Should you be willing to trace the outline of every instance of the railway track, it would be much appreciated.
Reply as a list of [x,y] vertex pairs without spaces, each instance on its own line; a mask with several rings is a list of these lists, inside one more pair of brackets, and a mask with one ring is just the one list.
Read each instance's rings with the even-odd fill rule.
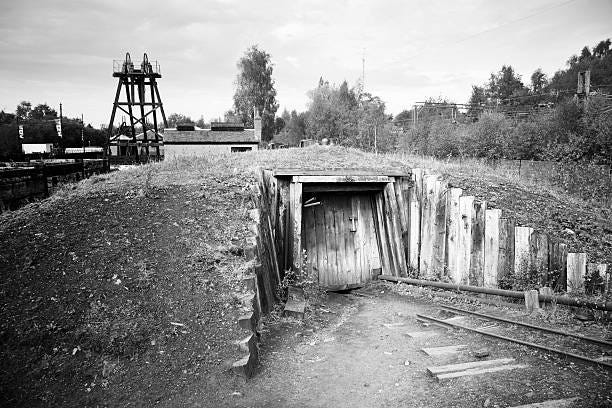
[[416,314],[419,320],[447,328],[461,329],[497,339],[519,344],[542,351],[555,354],[568,359],[599,366],[612,371],[612,342],[602,338],[589,337],[584,335],[556,330],[492,315],[467,310],[449,306],[440,306],[439,317]]

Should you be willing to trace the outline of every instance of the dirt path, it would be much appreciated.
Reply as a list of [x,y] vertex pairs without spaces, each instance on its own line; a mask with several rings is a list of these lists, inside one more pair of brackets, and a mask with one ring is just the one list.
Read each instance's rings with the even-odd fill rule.
[[[414,319],[417,313],[435,313],[435,305],[423,303],[384,292],[378,286],[374,297],[336,296],[330,299],[325,306],[338,315],[326,327],[312,333],[299,327],[276,334],[281,337],[272,349],[265,350],[260,372],[225,401],[227,406],[248,407],[505,407],[562,398],[581,396],[583,402],[577,406],[611,406],[612,378],[605,371],[583,365],[577,365],[506,343],[499,343],[474,335],[423,326]],[[425,367],[460,362],[475,361],[472,352],[486,346],[491,352],[490,358],[514,357],[519,364],[528,364],[530,368],[457,379],[439,383],[425,373]],[[419,350],[423,347],[432,347],[467,343],[469,351],[458,356],[447,358],[431,358]],[[432,336],[422,339],[412,339],[405,333],[424,330],[432,332]]]

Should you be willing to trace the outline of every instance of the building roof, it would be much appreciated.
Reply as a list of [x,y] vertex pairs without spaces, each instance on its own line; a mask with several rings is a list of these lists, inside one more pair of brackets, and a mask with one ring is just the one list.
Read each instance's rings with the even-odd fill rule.
[[193,131],[179,131],[175,129],[166,129],[164,135],[164,142],[167,144],[175,142],[182,143],[195,143],[199,144],[204,143],[259,143],[259,141],[255,134],[255,129],[245,129],[241,131],[237,130],[223,130],[223,131],[207,129],[197,129]]

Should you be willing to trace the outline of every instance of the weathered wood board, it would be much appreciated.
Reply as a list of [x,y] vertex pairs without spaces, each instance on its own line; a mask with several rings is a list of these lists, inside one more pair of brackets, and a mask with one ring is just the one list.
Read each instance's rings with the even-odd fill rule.
[[462,284],[468,284],[472,257],[472,231],[474,215],[474,206],[475,196],[461,196],[459,200],[460,216],[461,218],[459,234],[457,257],[457,274]]
[[461,214],[459,204],[459,199],[463,191],[461,188],[449,188],[447,195],[447,220],[446,243],[446,256],[445,256],[448,274],[452,282],[456,283],[460,283],[461,279],[457,265],[458,259],[459,238],[461,222]]
[[485,216],[487,204],[484,202],[475,201],[472,222],[472,243],[469,278],[469,284],[476,286],[484,286],[484,258]]
[[409,264],[414,271],[418,271],[420,262],[421,230],[421,226],[422,208],[421,204],[423,181],[423,170],[416,168],[412,170],[413,184],[411,191],[409,203],[410,207],[410,233]]
[[514,263],[515,273],[520,274],[526,273],[532,265],[531,248],[531,237],[535,230],[531,227],[517,226],[515,228],[515,252]]
[[496,288],[498,285],[498,277],[500,274],[500,227],[502,212],[500,209],[487,209],[485,213],[485,243],[484,282],[484,287]]
[[584,291],[584,280],[586,273],[586,268],[587,258],[586,253],[567,253],[567,292],[574,293],[580,293]]
[[565,291],[567,288],[567,257],[568,251],[567,246],[565,243],[549,240],[549,273],[558,277],[555,281],[548,282],[556,291]]

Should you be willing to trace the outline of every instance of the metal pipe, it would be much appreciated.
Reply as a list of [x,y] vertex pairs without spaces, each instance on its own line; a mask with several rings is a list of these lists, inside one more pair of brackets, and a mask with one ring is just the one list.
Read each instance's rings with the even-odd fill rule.
[[[415,285],[436,287],[445,289],[481,293],[500,296],[524,299],[524,292],[481,287],[440,282],[399,277],[388,275],[379,275],[378,279],[390,281],[399,282]],[[539,301],[548,302],[554,302],[558,304],[562,304],[567,306],[580,307],[584,307],[597,310],[612,311],[612,302],[595,302],[562,296],[553,296],[538,294]]]
[[612,347],[612,343],[602,339],[584,336],[579,334],[572,333],[540,326],[504,318],[482,313],[457,308],[450,306],[445,305],[439,306],[443,309],[462,314],[467,314],[498,321],[521,326],[546,332],[561,335],[578,339],[607,346]]
[[438,319],[428,316],[417,314],[416,317],[420,319],[449,327],[463,329],[487,336],[503,340],[512,342],[534,348],[558,354],[578,360],[605,367],[612,370],[612,364],[602,361],[595,360],[584,356],[537,344],[488,332],[478,329],[472,328]]

